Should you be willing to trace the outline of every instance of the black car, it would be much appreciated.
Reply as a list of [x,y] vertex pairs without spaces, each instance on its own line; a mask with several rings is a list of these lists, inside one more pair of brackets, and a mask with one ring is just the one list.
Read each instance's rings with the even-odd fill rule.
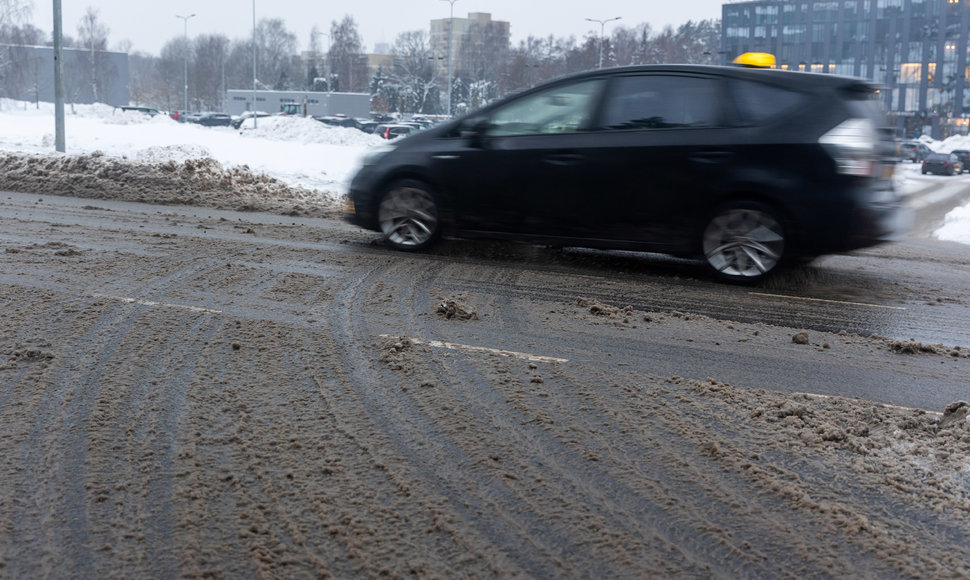
[[926,156],[923,161],[921,170],[924,175],[928,173],[952,176],[963,172],[963,165],[958,156],[952,153],[933,153]]
[[315,116],[314,119],[328,125],[334,126],[356,128],[359,122],[356,119],[342,115],[328,115],[326,116]]
[[194,122],[201,125],[208,126],[230,126],[232,121],[231,115],[225,113],[209,112],[201,114]]
[[970,150],[964,150],[960,149],[958,150],[954,150],[950,152],[957,156],[962,164],[962,168],[964,172],[970,171]]
[[528,90],[453,121],[416,133],[371,153],[353,179],[343,207],[349,222],[383,233],[387,244],[401,250],[423,250],[443,235],[512,239],[553,245],[642,250],[700,258],[721,277],[731,281],[755,281],[791,259],[862,248],[893,239],[905,228],[906,217],[891,180],[895,159],[895,143],[873,85],[861,78],[730,66],[658,65],[604,69],[570,76]]

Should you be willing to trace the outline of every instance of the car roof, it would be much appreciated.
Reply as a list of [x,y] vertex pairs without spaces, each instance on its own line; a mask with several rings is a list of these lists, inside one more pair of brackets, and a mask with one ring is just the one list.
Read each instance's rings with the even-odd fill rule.
[[[706,74],[732,78],[776,82],[795,88],[811,89],[821,86],[835,87],[840,86],[850,87],[855,86],[869,90],[876,89],[877,85],[866,79],[856,77],[825,73],[818,73],[778,69],[715,65],[683,64],[657,64],[655,65],[635,65],[592,70],[564,76],[552,82],[589,78],[620,76],[639,73],[673,73]],[[533,89],[548,85],[544,82]]]

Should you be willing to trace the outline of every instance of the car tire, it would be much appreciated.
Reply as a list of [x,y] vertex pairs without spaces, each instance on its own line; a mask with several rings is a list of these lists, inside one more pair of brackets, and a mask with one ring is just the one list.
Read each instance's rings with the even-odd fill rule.
[[777,214],[769,207],[753,202],[739,202],[723,206],[713,213],[701,235],[701,245],[702,255],[707,265],[722,279],[736,283],[750,283],[760,280],[777,269],[786,260],[787,245],[786,230]]
[[377,210],[377,220],[387,244],[396,249],[406,251],[419,251],[432,245],[440,236],[441,227],[440,218],[440,206],[435,195],[426,184],[415,180],[402,180],[392,184],[382,197]]

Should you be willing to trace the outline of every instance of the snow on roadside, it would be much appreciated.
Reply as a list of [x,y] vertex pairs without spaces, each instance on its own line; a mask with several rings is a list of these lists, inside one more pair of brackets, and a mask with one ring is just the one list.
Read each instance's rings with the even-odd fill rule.
[[[311,119],[292,117],[269,117],[260,119],[256,130],[239,131],[228,127],[207,127],[176,122],[165,115],[152,117],[136,112],[124,112],[104,104],[65,106],[66,153],[87,154],[100,152],[108,156],[147,162],[183,161],[208,157],[228,168],[245,167],[256,173],[262,173],[291,185],[318,192],[321,197],[336,200],[344,191],[362,157],[368,149],[383,142],[380,138],[352,129],[329,126]],[[51,154],[54,147],[54,111],[51,103],[30,104],[3,98],[0,102],[0,151]]]

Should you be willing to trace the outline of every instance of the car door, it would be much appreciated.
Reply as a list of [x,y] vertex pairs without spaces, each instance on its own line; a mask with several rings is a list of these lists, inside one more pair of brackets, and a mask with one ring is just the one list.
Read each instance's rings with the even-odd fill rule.
[[588,78],[558,84],[508,101],[470,121],[472,135],[461,148],[450,144],[451,150],[440,156],[455,208],[455,217],[460,229],[470,232],[506,233],[521,238],[532,236],[546,239],[573,236],[575,223],[593,192],[589,190],[590,181],[582,178],[590,170],[589,161],[583,154],[591,139],[588,128],[606,80],[602,78]]
[[590,230],[577,232],[582,236],[599,236],[633,245],[649,244],[668,251],[685,250],[693,240],[695,225],[708,205],[710,182],[730,164],[734,155],[733,139],[723,124],[724,83],[717,76],[697,73],[645,72],[626,74],[613,79],[591,133],[596,137],[594,145],[582,151],[587,163],[595,169],[584,176],[585,187],[597,193],[589,198],[582,214]]

